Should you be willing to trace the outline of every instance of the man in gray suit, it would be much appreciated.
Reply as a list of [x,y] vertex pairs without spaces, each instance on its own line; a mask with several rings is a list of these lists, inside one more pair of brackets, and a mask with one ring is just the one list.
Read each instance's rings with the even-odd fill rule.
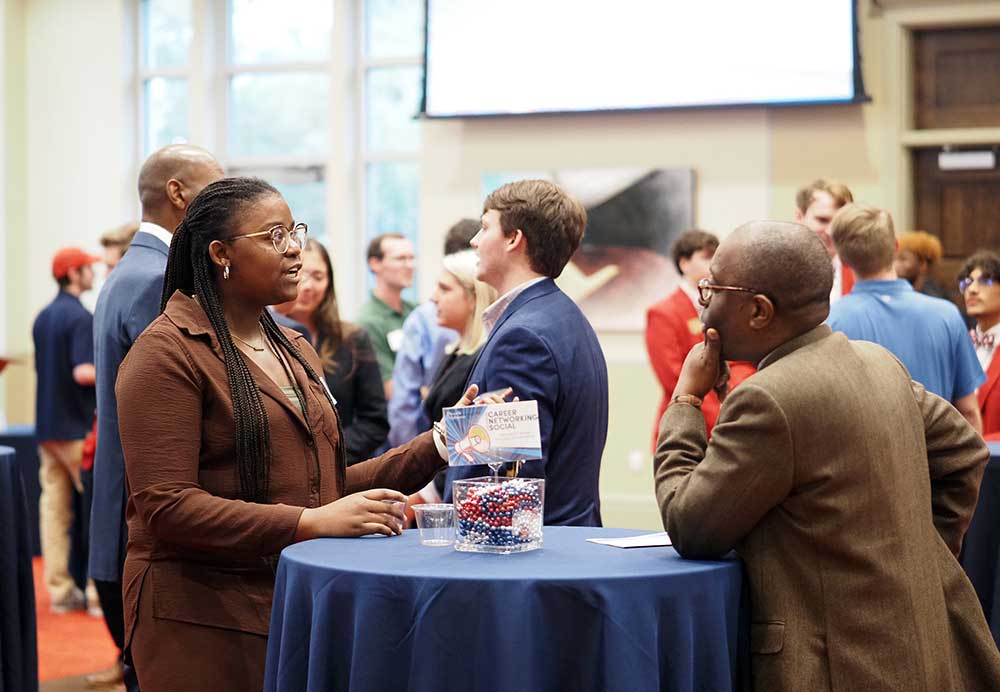
[[[190,203],[204,187],[223,176],[222,168],[209,152],[191,145],[169,145],[152,154],[139,171],[138,190],[142,207],[141,224],[127,252],[106,281],[99,295],[94,316],[94,327],[98,434],[94,466],[90,537],[89,574],[94,580],[109,629],[120,650],[125,648],[121,577],[127,539],[124,514],[127,496],[123,458],[118,431],[118,417],[115,387],[119,366],[134,341],[159,313],[161,291],[171,237]],[[112,670],[94,677],[93,683],[108,683],[120,679],[122,664],[121,660]],[[129,688],[137,689],[133,681],[129,680]]]
[[[654,466],[657,498],[665,526],[682,557],[715,557],[735,548],[746,564],[752,603],[751,647],[755,689],[762,691],[927,692],[1000,690],[1000,658],[975,594],[956,558],[973,512],[988,452],[979,435],[949,403],[915,383],[892,354],[873,343],[851,341],[822,324],[829,311],[832,272],[827,251],[813,232],[798,224],[759,222],[739,227],[718,247],[709,277],[700,284],[706,339],[688,354],[672,401],[662,419]],[[725,359],[758,363],[758,371],[728,395],[720,367]],[[709,444],[704,419],[697,406],[713,387],[725,398]]]

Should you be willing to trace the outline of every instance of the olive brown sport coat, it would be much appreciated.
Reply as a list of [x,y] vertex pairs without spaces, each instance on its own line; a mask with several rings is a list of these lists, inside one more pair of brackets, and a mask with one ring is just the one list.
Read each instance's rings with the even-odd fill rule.
[[704,418],[697,409],[685,404],[670,405],[663,419],[654,465],[657,498],[666,528],[678,552],[685,557],[716,556],[735,548],[746,564],[752,607],[751,645],[754,687],[761,692],[824,691],[847,692],[971,692],[1000,690],[1000,658],[972,587],[956,559],[975,506],[988,453],[984,442],[949,403],[923,389],[888,351],[872,343],[851,341],[821,325],[777,348],[759,364],[759,371],[725,398],[710,443],[706,442]]

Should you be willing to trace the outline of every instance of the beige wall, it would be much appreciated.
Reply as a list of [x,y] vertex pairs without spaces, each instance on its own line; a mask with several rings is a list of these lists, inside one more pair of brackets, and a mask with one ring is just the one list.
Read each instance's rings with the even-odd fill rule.
[[[6,248],[4,262],[5,352],[30,353],[31,345],[30,327],[35,315],[52,297],[56,289],[50,274],[50,260],[56,248],[72,244],[95,249],[100,232],[122,223],[128,210],[121,188],[127,169],[126,109],[127,85],[124,69],[124,3],[120,0],[89,0],[85,2],[62,0],[5,0],[5,40],[3,50],[5,78],[4,103],[5,116],[3,165],[5,202],[3,219]],[[10,366],[4,374],[7,418],[13,423],[33,421],[34,381],[31,363],[26,366]]]
[[[861,198],[880,205],[888,201],[880,176],[894,152],[885,135],[886,104],[882,80],[882,20],[862,13],[862,39],[866,86],[874,101],[868,105],[772,109],[755,109],[442,121],[425,122],[422,178],[421,253],[425,267],[434,267],[440,255],[440,235],[457,217],[481,213],[480,176],[485,172],[606,167],[690,167],[696,172],[695,224],[723,235],[747,220],[763,218],[793,218],[795,190],[820,176],[845,180]],[[661,390],[649,366],[641,333],[600,334],[609,365],[611,410],[609,436],[602,468],[601,491],[606,525],[657,529],[659,521],[652,495],[650,440]],[[429,293],[435,279],[434,270],[421,273],[423,295]]]
[[[424,153],[422,174],[421,253],[424,267],[434,267],[440,255],[440,233],[461,216],[478,216],[482,206],[481,175],[488,172],[604,167],[688,167],[696,169],[696,223],[709,229],[730,229],[748,218],[762,218],[768,215],[769,140],[767,112],[761,109],[687,112],[429,122],[424,125]],[[609,363],[610,399],[609,437],[602,470],[602,498],[607,525],[656,528],[657,517],[652,500],[649,448],[659,390],[646,359],[641,333],[601,335]],[[421,272],[423,294],[428,294],[437,274],[434,270]]]
[[[862,1],[860,43],[865,87],[873,102],[862,106],[817,107],[772,109],[769,113],[770,150],[769,213],[773,218],[790,218],[794,211],[794,194],[803,184],[819,176],[835,178],[848,183],[857,199],[878,205],[892,205],[891,188],[885,178],[900,148],[891,135],[890,124],[892,112],[890,99],[896,92],[885,84],[886,49],[884,19],[873,15]],[[897,216],[906,210],[893,209]]]
[[[0,285],[3,292],[3,304],[0,308],[3,338],[0,342],[0,350],[9,355],[21,354],[25,350],[23,340],[19,342],[12,336],[21,329],[19,320],[23,319],[17,307],[20,292],[18,281],[23,279],[22,273],[17,271],[16,253],[23,244],[17,237],[17,229],[26,229],[25,191],[26,143],[24,139],[26,119],[25,100],[25,77],[24,4],[22,0],[1,0],[0,15],[2,26],[0,33],[0,57],[2,61],[2,88],[0,92],[0,181],[0,221],[3,225],[2,279]],[[29,367],[25,365],[10,365],[0,378],[0,407],[10,413],[10,405],[4,406],[2,402],[22,398],[27,388]]]
[[[421,237],[421,295],[428,295],[439,264],[441,234],[457,217],[478,214],[481,204],[480,175],[485,172],[582,167],[689,166],[696,174],[695,223],[723,234],[752,217],[792,218],[795,189],[818,175],[846,180],[861,200],[892,206],[898,186],[910,183],[893,179],[901,152],[897,137],[900,85],[887,83],[888,66],[886,21],[863,0],[860,15],[864,74],[872,105],[439,121],[425,122],[423,129]],[[93,246],[101,230],[122,222],[132,209],[131,180],[134,163],[128,160],[130,83],[126,68],[126,3],[122,0],[2,0],[4,74],[2,161],[2,213],[5,241],[3,286],[7,353],[30,349],[30,322],[54,291],[47,264],[56,247],[69,243]],[[611,373],[611,424],[602,480],[606,524],[656,528],[658,520],[652,500],[648,446],[658,393],[639,333],[601,334]],[[31,421],[33,388],[28,368],[7,370],[6,412],[12,421]],[[956,4],[940,0],[939,11]]]

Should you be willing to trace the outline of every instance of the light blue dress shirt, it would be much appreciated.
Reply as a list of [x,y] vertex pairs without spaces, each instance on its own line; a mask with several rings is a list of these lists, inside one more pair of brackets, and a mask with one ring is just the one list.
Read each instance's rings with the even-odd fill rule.
[[403,323],[404,340],[396,356],[393,372],[393,392],[388,405],[388,414],[390,426],[388,441],[390,448],[406,443],[432,426],[425,413],[420,388],[430,386],[446,346],[460,338],[456,331],[438,326],[436,305],[428,300],[413,310]]

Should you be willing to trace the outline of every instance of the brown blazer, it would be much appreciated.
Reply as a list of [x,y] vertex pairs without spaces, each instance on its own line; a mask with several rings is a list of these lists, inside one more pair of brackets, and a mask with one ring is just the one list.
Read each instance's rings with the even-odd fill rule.
[[[141,598],[150,597],[153,617],[266,636],[268,629],[275,572],[265,559],[274,557],[293,540],[302,508],[320,506],[353,492],[384,486],[410,494],[426,484],[443,465],[429,432],[377,458],[346,468],[339,432],[339,422],[320,385],[309,381],[303,367],[290,358],[297,384],[305,391],[310,425],[266,373],[247,361],[260,390],[269,422],[272,457],[269,505],[237,500],[239,484],[234,464],[235,448],[233,407],[223,358],[212,326],[198,302],[178,292],[170,300],[165,311],[137,340],[122,364],[117,383],[120,431],[130,492],[126,515],[130,537],[124,571],[126,642],[131,641]],[[319,357],[300,333],[282,330],[303,353],[317,373],[323,372]],[[183,669],[185,660],[171,663]]]
[[685,557],[718,556],[734,547],[745,562],[751,591],[753,676],[758,691],[970,692],[1000,689],[1000,659],[974,591],[956,559],[975,506],[988,452],[982,440],[949,403],[922,389],[887,350],[866,342],[854,342],[822,325],[776,349],[761,362],[759,372],[736,388],[724,402],[710,443],[706,442],[704,419],[693,406],[671,405],[663,417],[654,465],[657,499],[674,547]]

